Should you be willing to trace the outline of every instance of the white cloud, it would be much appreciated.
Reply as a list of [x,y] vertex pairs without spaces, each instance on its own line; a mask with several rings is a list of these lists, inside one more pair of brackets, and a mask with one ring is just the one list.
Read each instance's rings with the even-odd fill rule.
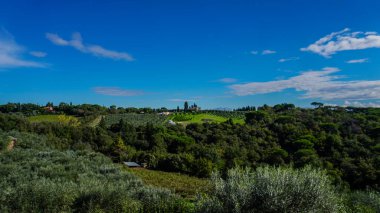
[[277,62],[284,63],[282,62],[292,61],[299,60],[299,57],[292,57],[288,58],[284,58],[278,60],[280,61]]
[[346,63],[352,64],[355,63],[367,63],[368,62],[368,58],[364,58],[362,59],[355,59],[346,61]]
[[216,80],[217,82],[226,83],[233,83],[237,81],[237,79],[233,78],[223,78]]
[[323,103],[324,106],[336,107],[340,105],[333,103]]
[[84,53],[88,53],[98,57],[109,58],[116,60],[134,61],[133,60],[135,59],[128,53],[124,52],[120,52],[106,49],[101,46],[97,45],[83,44],[82,38],[80,34],[78,33],[74,33],[71,40],[66,40],[62,39],[59,35],[50,33],[46,33],[46,38],[52,42],[54,44],[60,46],[70,46]]
[[146,94],[142,91],[136,90],[128,90],[117,87],[96,87],[92,89],[95,91],[94,92],[98,94],[106,95],[111,96],[136,96]]
[[65,40],[64,40],[57,35],[58,34],[46,33],[46,38],[52,42],[53,43],[60,46],[66,46],[70,45],[70,42]]
[[269,50],[264,50],[262,51],[262,55],[275,54],[276,52],[277,51],[271,50],[267,49]]
[[47,56],[47,53],[39,51],[32,51],[28,53],[31,55],[39,58],[43,58]]
[[363,108],[370,107],[378,108],[380,107],[380,103],[378,102],[367,102],[351,101],[345,101],[343,106],[360,107],[365,107]]
[[308,51],[313,52],[328,58],[340,51],[354,50],[358,50],[372,48],[380,48],[380,35],[376,32],[360,32],[362,31],[352,32],[348,27],[343,30],[338,32],[334,32],[320,39],[314,43],[305,48],[301,48],[301,51]]
[[296,76],[283,80],[264,82],[255,82],[243,84],[236,84],[229,86],[233,94],[240,96],[278,92],[288,89],[294,89],[297,91],[304,92],[304,95],[300,96],[303,98],[308,98],[328,100],[359,100],[380,99],[380,80],[366,81],[348,81],[338,80],[343,78],[343,76],[335,75],[333,74],[340,71],[338,68],[331,67],[327,67],[319,71],[309,71],[303,72]]
[[254,55],[257,55],[258,53],[258,51],[251,51],[250,53]]
[[25,51],[25,49],[14,41],[13,37],[7,32],[4,30],[0,30],[0,68],[10,68],[31,67],[37,67],[41,68],[46,66],[46,64],[41,63],[33,61],[23,59],[22,56]]

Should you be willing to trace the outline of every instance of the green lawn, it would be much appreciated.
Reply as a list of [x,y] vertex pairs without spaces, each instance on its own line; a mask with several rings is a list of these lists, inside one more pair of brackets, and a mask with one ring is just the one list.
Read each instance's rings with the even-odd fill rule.
[[[186,125],[192,123],[200,123],[211,122],[215,122],[219,123],[224,122],[228,120],[228,118],[221,116],[211,114],[207,113],[202,113],[198,114],[186,114],[189,119],[190,120],[182,121],[177,122]],[[244,124],[244,119],[234,118],[232,119],[234,123]],[[177,115],[172,115],[171,119],[174,119],[175,122],[175,116]]]
[[153,170],[143,169],[127,169],[131,172],[142,179],[144,183],[153,186],[157,187],[166,188],[172,191],[186,199],[191,200],[195,199],[197,193],[203,193],[209,190],[210,185],[208,179],[202,179],[195,177],[191,177],[187,175],[176,173],[165,172]]
[[31,122],[59,122],[59,118],[57,117],[60,115],[38,115],[36,116],[32,116],[28,117],[28,120]]

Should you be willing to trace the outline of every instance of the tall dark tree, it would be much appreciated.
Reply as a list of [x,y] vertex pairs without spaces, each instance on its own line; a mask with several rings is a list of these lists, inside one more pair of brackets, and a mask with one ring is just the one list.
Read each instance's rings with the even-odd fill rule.
[[189,107],[188,103],[186,100],[184,103],[184,111],[187,112]]

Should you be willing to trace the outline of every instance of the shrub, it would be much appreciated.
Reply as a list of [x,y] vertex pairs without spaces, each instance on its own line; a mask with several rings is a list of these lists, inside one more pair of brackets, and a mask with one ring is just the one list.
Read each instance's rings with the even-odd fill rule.
[[268,113],[263,111],[253,111],[255,112],[250,112],[245,114],[246,118],[245,116],[245,122],[248,124],[254,124],[256,122],[261,122],[266,121],[269,117]]
[[196,208],[197,212],[338,212],[341,208],[341,202],[339,197],[335,192],[324,172],[307,167],[297,170],[290,168],[283,168],[263,167],[258,169],[254,172],[249,169],[240,169],[240,168],[229,170],[225,181],[223,180],[217,172],[212,175],[213,190],[210,196],[200,196],[198,200]]
[[192,114],[182,113],[179,113],[175,114],[172,118],[172,120],[176,122],[180,122],[192,120],[194,116]]
[[367,191],[355,191],[351,193],[348,193],[345,197],[345,203],[347,208],[347,212],[353,212],[351,213],[361,212],[372,213],[376,213],[380,212],[380,193],[376,191],[373,191],[369,190]]

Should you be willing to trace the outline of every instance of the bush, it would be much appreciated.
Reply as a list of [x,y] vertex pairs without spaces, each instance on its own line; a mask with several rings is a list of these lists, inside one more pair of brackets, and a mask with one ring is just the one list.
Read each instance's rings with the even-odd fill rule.
[[361,212],[372,213],[376,213],[380,212],[380,193],[375,191],[369,191],[371,190],[367,191],[355,191],[346,195],[345,203],[347,207],[347,212],[353,212],[351,213]]
[[290,168],[283,168],[263,167],[258,169],[254,172],[249,169],[240,169],[240,168],[229,170],[227,176],[226,180],[223,180],[217,172],[212,175],[213,190],[210,196],[200,196],[198,200],[196,208],[197,212],[338,212],[341,208],[341,202],[339,197],[335,192],[324,172],[312,169],[308,167],[298,170]]

